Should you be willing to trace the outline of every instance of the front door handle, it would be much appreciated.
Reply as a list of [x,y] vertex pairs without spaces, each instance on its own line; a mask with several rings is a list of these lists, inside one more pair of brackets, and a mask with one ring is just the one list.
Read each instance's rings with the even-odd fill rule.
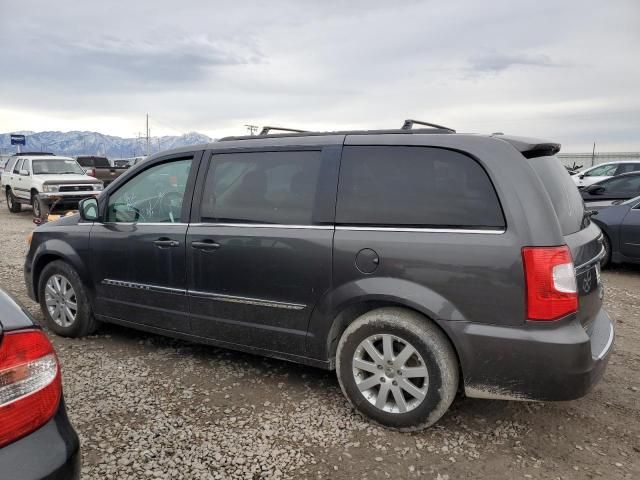
[[153,242],[157,247],[162,248],[177,247],[181,244],[178,241],[169,239],[170,238],[161,238]]
[[215,250],[220,248],[221,246],[220,244],[212,240],[205,240],[203,241],[193,241],[191,244],[192,248],[196,249],[205,250]]

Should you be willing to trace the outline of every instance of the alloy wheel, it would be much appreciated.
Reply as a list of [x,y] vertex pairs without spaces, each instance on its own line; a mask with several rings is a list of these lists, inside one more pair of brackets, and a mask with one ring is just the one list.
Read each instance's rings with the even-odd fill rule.
[[364,339],[355,350],[352,361],[352,369],[356,385],[365,399],[377,408],[389,413],[406,413],[418,407],[425,399],[429,384],[429,377],[427,367],[420,353],[407,341],[397,336],[389,334],[377,334]]
[[48,279],[45,289],[45,301],[48,312],[54,322],[58,325],[64,327],[70,327],[74,322],[77,315],[77,300],[75,292],[70,282],[63,275],[55,274]]

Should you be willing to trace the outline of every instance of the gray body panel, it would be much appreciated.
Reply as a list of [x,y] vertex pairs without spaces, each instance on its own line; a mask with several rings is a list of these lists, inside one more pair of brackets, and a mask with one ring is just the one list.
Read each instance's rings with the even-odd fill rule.
[[[181,225],[131,228],[111,237],[103,224],[82,227],[54,222],[38,228],[24,270],[32,297],[44,255],[59,255],[77,267],[88,285],[99,318],[161,333],[329,368],[334,366],[335,346],[341,332],[358,315],[378,306],[400,305],[423,313],[447,334],[458,354],[468,395],[535,399],[572,398],[583,395],[602,373],[614,337],[611,322],[602,308],[602,286],[592,283],[580,291],[580,311],[553,322],[532,322],[526,319],[525,281],[521,250],[524,246],[570,246],[579,283],[592,274],[601,251],[600,230],[593,224],[565,236],[544,183],[521,151],[558,147],[553,144],[518,138],[436,133],[365,133],[360,134],[298,135],[232,140],[156,154],[115,180],[99,198],[102,211],[109,195],[136,174],[166,159],[195,153],[202,160],[184,203]],[[486,171],[500,200],[506,225],[503,230],[361,227],[334,224],[341,146],[423,146],[453,150],[473,158]],[[199,209],[207,166],[215,154],[227,152],[285,151],[319,150],[327,160],[320,187],[325,195],[312,225],[226,225],[200,222]],[[94,263],[113,261],[116,237],[129,254],[143,259],[126,269]],[[161,236],[177,241],[181,247],[156,253],[148,243]],[[211,253],[192,250],[193,242],[214,241],[221,246]],[[109,279],[124,282],[103,285],[108,267],[112,277],[130,270],[130,277]],[[83,248],[89,236],[99,240],[92,256]],[[375,265],[365,274],[361,264],[376,258]],[[134,306],[136,295],[149,295]],[[93,261],[93,275],[83,273]],[[106,302],[122,309],[106,308]],[[169,273],[174,283],[165,283]]]

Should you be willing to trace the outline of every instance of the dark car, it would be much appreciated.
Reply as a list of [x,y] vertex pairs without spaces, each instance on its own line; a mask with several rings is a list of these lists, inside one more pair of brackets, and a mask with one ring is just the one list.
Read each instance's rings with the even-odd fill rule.
[[87,174],[101,180],[104,184],[106,186],[127,170],[128,166],[112,166],[107,157],[95,156],[90,156],[77,156],[76,160],[85,170]]
[[44,333],[34,322],[28,313],[22,308],[6,293],[0,289],[0,477],[13,480],[33,480],[38,479],[59,480],[78,479],[80,475],[80,462],[79,439],[67,417],[62,392],[60,368],[54,349]]
[[601,228],[604,234],[604,244],[606,253],[601,265],[606,266],[610,263],[640,263],[640,196],[625,201],[599,210],[593,221]]
[[[407,121],[403,129],[328,133],[291,132],[227,138],[214,143],[157,154],[127,171],[96,199],[83,201],[79,215],[36,228],[24,266],[29,295],[41,304],[47,322],[58,334],[75,337],[90,334],[101,321],[336,370],[340,385],[355,408],[382,425],[412,431],[433,424],[446,412],[460,386],[468,396],[480,398],[566,400],[583,396],[601,376],[612,348],[614,328],[602,305],[599,263],[603,252],[601,231],[585,214],[583,202],[570,177],[556,157],[559,144],[517,137],[458,134],[444,127],[411,129],[415,121]],[[50,295],[47,288],[54,278],[63,278],[76,299],[71,305]]]
[[587,207],[606,207],[620,201],[624,201],[640,195],[640,172],[632,172],[609,178],[584,188],[580,192],[584,200]]

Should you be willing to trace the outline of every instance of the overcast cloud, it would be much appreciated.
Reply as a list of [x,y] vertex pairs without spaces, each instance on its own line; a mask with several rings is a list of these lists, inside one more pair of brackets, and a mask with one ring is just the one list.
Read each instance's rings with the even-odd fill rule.
[[23,130],[92,130],[129,137],[144,129],[144,113],[150,113],[152,134],[175,134],[195,130],[213,137],[245,133],[244,124],[272,124],[312,129],[373,128],[399,127],[405,118],[418,118],[470,132],[501,132],[550,138],[563,143],[565,151],[588,151],[595,140],[600,151],[640,151],[640,0],[492,1],[276,1],[265,2],[165,1],[20,1],[0,0],[0,132]]

